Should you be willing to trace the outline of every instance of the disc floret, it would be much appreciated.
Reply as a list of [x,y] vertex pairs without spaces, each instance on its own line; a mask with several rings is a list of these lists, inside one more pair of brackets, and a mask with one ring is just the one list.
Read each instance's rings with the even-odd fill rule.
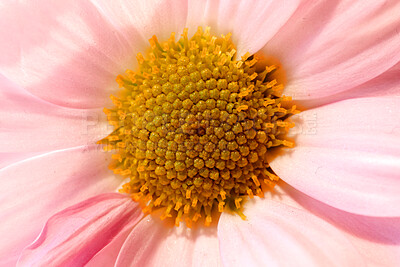
[[117,174],[130,177],[130,181],[123,186],[122,192],[130,194],[133,200],[141,202],[146,213],[162,207],[163,211],[162,218],[173,217],[177,225],[184,219],[189,226],[200,218],[204,219],[206,225],[211,224],[213,211],[221,212],[229,207],[241,214],[240,209],[246,196],[263,196],[262,183],[271,183],[279,178],[270,171],[265,155],[271,147],[282,146],[293,147],[292,142],[281,138],[293,125],[285,120],[297,111],[295,107],[285,108],[280,105],[290,98],[280,96],[283,86],[270,77],[276,66],[267,66],[259,71],[257,57],[247,54],[236,60],[236,51],[229,34],[218,38],[210,34],[210,28],[200,29],[189,40],[186,29],[177,43],[173,33],[168,41],[160,43],[154,35],[150,40],[151,48],[145,58],[140,52],[137,56],[139,66],[136,71],[128,70],[124,74],[117,77],[117,82],[122,89],[119,97],[111,96],[115,107],[111,109],[104,109],[109,121],[116,129],[99,143],[105,144],[105,150],[115,150],[114,159],[111,169]]

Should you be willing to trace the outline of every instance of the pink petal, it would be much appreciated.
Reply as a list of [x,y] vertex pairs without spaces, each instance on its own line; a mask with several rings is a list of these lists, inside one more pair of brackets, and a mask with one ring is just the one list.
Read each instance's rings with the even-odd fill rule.
[[116,267],[135,266],[211,266],[220,266],[220,261],[217,234],[215,228],[204,228],[190,229],[182,225],[179,227],[168,228],[159,221],[149,216],[141,221],[132,231],[128,237],[121,250],[117,260]]
[[81,145],[92,144],[106,136],[110,131],[103,112],[99,109],[95,109],[81,110],[61,107],[44,101],[30,94],[4,78],[0,74],[0,143],[2,144],[0,148],[0,153],[22,153],[26,154],[36,152],[44,152],[59,149],[73,147]]
[[13,267],[15,266],[17,261],[18,261],[19,255],[8,255],[7,257],[0,259],[0,266],[5,267]]
[[37,155],[37,153],[0,153],[0,169],[1,169],[16,162],[32,157]]
[[399,118],[400,106],[400,97],[379,97],[371,98],[350,99],[302,112],[294,118],[297,127],[290,134],[295,138],[296,148],[286,150],[275,158],[270,154],[270,165],[277,175],[298,190],[331,206],[353,213],[372,216],[400,216],[400,122]]
[[400,260],[400,218],[383,218],[363,216],[345,212],[331,207],[320,202],[305,195],[284,183],[283,188],[284,193],[294,199],[305,208],[341,230],[342,232],[357,249],[369,266],[396,266]]
[[[122,29],[117,29],[113,24],[113,18],[105,17],[91,1],[58,1],[43,0],[32,2],[14,1],[0,7],[0,37],[2,41],[0,45],[0,71],[13,81],[41,98],[59,105],[82,108],[95,107],[104,107],[109,101],[108,97],[117,86],[114,78],[133,63],[137,52],[132,49],[139,35],[136,30],[129,31],[127,36],[121,33]],[[130,13],[136,13],[133,8]]]
[[295,101],[297,102],[295,103],[303,107],[310,108],[318,106],[352,98],[386,96],[400,96],[400,62],[393,67],[377,77],[371,80],[352,89],[345,91],[341,92],[337,94],[322,98],[310,100]]
[[256,198],[246,203],[244,212],[248,220],[243,220],[239,216],[226,213],[222,213],[218,226],[218,232],[222,261],[225,266],[344,266],[363,266],[364,262],[353,246],[338,229],[321,219],[315,216],[297,204],[292,204],[293,200],[284,195],[279,194],[271,196],[267,194],[264,199]]
[[350,89],[370,80],[384,72],[400,61],[400,51],[398,47],[400,40],[399,30],[400,24],[400,2],[396,0],[386,1],[354,1],[350,0],[334,1],[326,0],[324,1],[305,1],[288,22],[268,44],[264,49],[265,53],[274,55],[280,60],[287,71],[288,83],[284,93],[292,96],[297,100],[320,98],[331,95]]
[[[92,0],[94,4],[103,15],[110,20],[117,29],[121,29],[121,33],[125,35],[135,49],[134,56],[139,52],[142,52],[149,47],[148,39],[155,35],[160,40],[165,40],[169,38],[172,32],[176,32],[176,37],[179,38],[179,35],[183,30],[186,21],[188,5],[187,0],[177,0],[173,1],[163,0],[151,0],[147,1],[133,0],[117,0],[112,2],[105,0]],[[139,40],[134,39],[128,36],[134,34]]]
[[120,251],[122,246],[130,233],[132,229],[137,222],[134,220],[129,220],[129,226],[123,229],[104,247],[95,255],[90,260],[85,266],[86,267],[110,266],[115,266],[116,260]]
[[18,266],[84,266],[98,252],[117,237],[120,233],[132,228],[142,217],[143,214],[137,204],[128,197],[115,193],[110,193],[97,196],[70,207],[56,214],[49,219],[41,233],[34,243],[24,249],[18,262]]
[[0,236],[8,242],[0,242],[0,259],[9,258],[19,254],[22,248],[34,240],[43,225],[50,216],[58,211],[78,202],[101,193],[115,191],[121,183],[121,178],[115,177],[107,168],[109,161],[109,156],[97,147],[89,147],[85,146],[53,152],[16,163],[0,170],[0,179],[1,183],[0,192]]
[[291,16],[299,5],[300,1],[296,0],[284,1],[275,0],[261,1],[231,1],[227,0],[215,1],[202,1],[190,0],[188,10],[188,19],[187,24],[191,31],[196,31],[198,26],[211,26],[213,32],[224,34],[231,32],[240,56],[247,52],[254,53],[260,49],[275,35]]

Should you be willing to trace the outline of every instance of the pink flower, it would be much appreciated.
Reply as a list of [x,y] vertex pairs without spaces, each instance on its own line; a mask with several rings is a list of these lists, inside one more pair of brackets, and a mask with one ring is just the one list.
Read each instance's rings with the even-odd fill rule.
[[[0,2],[0,178],[0,266],[7,266],[52,266],[293,266],[396,266],[400,261],[400,21],[400,1],[378,1],[305,1],[296,0],[240,1],[105,1],[101,0],[83,1],[6,1]],[[181,33],[184,27],[194,30],[199,26],[210,26],[218,33],[232,32],[239,54],[261,51],[279,58],[288,73],[285,95],[289,95],[306,110],[292,118],[297,125],[290,133],[296,144],[295,148],[277,152],[279,156],[270,154],[270,166],[282,180],[275,190],[280,194],[250,201],[245,206],[246,221],[235,215],[223,213],[216,227],[189,229],[184,226],[166,228],[152,217],[143,215],[138,205],[125,195],[115,193],[123,181],[107,169],[109,154],[103,152],[94,144],[110,132],[101,109],[109,104],[109,95],[116,90],[115,77],[133,64],[137,53],[144,50],[150,37],[154,34],[165,40],[171,32]]]

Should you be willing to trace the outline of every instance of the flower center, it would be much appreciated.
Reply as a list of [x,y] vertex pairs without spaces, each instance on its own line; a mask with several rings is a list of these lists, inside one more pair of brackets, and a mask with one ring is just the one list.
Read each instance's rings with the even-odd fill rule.
[[278,97],[283,88],[271,75],[276,66],[257,67],[257,57],[246,54],[240,60],[236,59],[236,51],[230,39],[230,34],[219,38],[211,35],[209,27],[203,32],[201,26],[190,40],[185,30],[177,43],[173,33],[168,41],[160,43],[154,35],[150,40],[151,48],[146,57],[139,53],[137,57],[139,65],[137,71],[127,70],[125,74],[117,76],[117,82],[122,89],[118,97],[111,96],[115,107],[111,109],[105,109],[109,122],[116,128],[109,136],[98,142],[106,145],[104,150],[116,150],[116,154],[112,156],[115,161],[110,168],[117,174],[130,177],[130,181],[123,186],[122,192],[130,194],[133,200],[141,202],[146,212],[162,209],[162,218],[173,217],[177,226],[184,219],[189,226],[201,217],[209,226],[214,211],[221,212],[227,209],[236,211],[239,215],[244,216],[240,210],[245,196],[263,196],[262,183],[271,184],[279,178],[271,172],[265,156],[268,149],[281,145],[291,147],[293,143],[281,138],[293,124],[283,121],[296,112],[295,106],[288,109],[281,106],[282,101],[291,100],[287,97]]

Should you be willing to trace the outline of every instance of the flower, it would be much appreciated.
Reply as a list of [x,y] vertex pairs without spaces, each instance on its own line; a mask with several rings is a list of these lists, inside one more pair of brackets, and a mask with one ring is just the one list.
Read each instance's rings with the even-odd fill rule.
[[[0,265],[18,265],[105,266],[166,266],[313,265],[375,265],[394,266],[399,262],[400,223],[399,186],[400,146],[399,140],[400,65],[399,2],[395,1],[231,1],[54,1],[21,2],[3,1],[0,5],[0,94],[1,186]],[[123,182],[108,170],[109,155],[100,151],[94,143],[110,134],[102,110],[108,103],[108,98],[115,88],[115,77],[133,64],[135,55],[144,49],[148,38],[156,34],[160,40],[168,38],[171,32],[181,32],[186,26],[193,30],[200,26],[212,26],[217,33],[232,33],[239,55],[260,51],[278,58],[286,70],[287,80],[285,90],[304,111],[292,118],[296,125],[289,136],[295,139],[296,147],[289,150],[279,150],[269,154],[269,165],[284,182],[277,183],[276,194],[249,200],[244,210],[247,220],[228,213],[222,213],[217,227],[190,229],[183,226],[166,229],[155,217],[143,216],[137,204],[122,194],[114,193]]]

